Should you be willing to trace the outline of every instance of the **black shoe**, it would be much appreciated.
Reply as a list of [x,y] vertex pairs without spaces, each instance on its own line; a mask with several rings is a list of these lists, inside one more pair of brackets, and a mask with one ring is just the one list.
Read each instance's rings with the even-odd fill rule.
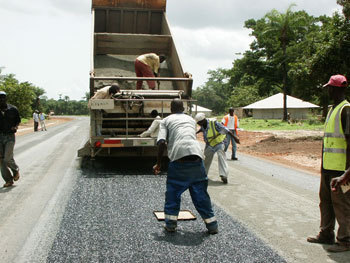
[[220,175],[221,181],[225,184],[229,183],[228,182],[227,177],[221,176]]
[[239,159],[235,157],[231,157],[231,160],[237,160]]
[[176,231],[176,227],[169,227],[165,225],[164,228],[167,232],[171,232],[172,233]]
[[211,235],[217,234],[218,232],[218,228],[214,229],[208,230],[208,233]]
[[328,235],[323,234],[319,233],[316,237],[309,237],[307,238],[307,242],[313,243],[326,244],[334,244],[335,242],[335,238],[334,234]]

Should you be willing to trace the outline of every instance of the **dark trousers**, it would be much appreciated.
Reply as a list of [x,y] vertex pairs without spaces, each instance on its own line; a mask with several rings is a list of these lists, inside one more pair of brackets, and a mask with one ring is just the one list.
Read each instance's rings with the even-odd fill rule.
[[340,188],[337,192],[332,192],[330,187],[330,183],[331,179],[335,177],[339,176],[344,172],[328,171],[322,170],[321,174],[320,193],[319,191],[320,202],[321,222],[320,224],[321,232],[327,235],[333,233],[335,226],[335,221],[336,219],[339,225],[337,236],[337,240],[341,242],[350,242],[350,191],[344,194]]
[[1,172],[2,176],[6,183],[13,180],[13,174],[17,172],[19,169],[13,157],[13,153],[15,142],[15,135],[13,134],[0,134],[0,160]]
[[38,128],[39,122],[34,121],[34,131],[38,131]]
[[177,225],[176,218],[179,213],[182,193],[188,189],[190,193],[193,204],[203,219],[208,229],[213,229],[217,228],[217,224],[212,207],[210,197],[207,191],[208,181],[202,159],[201,161],[187,162],[170,162],[169,164],[167,181],[166,185],[165,204],[164,210],[165,216],[165,221],[168,226],[173,227]]

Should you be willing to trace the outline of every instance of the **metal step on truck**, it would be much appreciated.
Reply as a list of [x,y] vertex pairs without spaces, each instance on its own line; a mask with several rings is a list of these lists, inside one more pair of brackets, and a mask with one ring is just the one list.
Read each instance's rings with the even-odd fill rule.
[[[191,77],[185,77],[183,70],[166,17],[166,0],[92,0],[92,40],[90,83],[90,98],[94,95],[97,90],[114,83],[118,84],[121,90],[113,99],[97,100],[91,100],[90,119],[90,137],[84,147],[78,150],[78,157],[88,156],[92,158],[99,156],[156,156],[157,151],[156,138],[146,137],[142,139],[139,135],[148,129],[154,119],[150,116],[153,110],[157,110],[162,119],[171,114],[169,105],[173,99],[178,98],[184,102],[185,112],[191,114],[192,101],[191,97],[193,81]],[[134,63],[135,59],[140,55],[149,53],[165,54],[166,62],[161,63],[159,75],[157,78],[136,77]],[[156,90],[149,90],[145,80],[157,80]],[[143,85],[141,90],[136,90],[136,83],[142,79]],[[102,122],[101,134],[97,134],[96,126]]]

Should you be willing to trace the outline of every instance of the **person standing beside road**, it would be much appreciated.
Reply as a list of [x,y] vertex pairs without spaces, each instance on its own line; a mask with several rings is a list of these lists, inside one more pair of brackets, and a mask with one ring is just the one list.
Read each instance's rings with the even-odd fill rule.
[[193,118],[183,113],[184,109],[182,100],[175,99],[171,103],[171,115],[162,120],[157,140],[158,148],[157,163],[153,167],[154,174],[159,174],[161,167],[161,160],[165,149],[167,146],[170,162],[168,168],[168,172],[166,184],[165,203],[164,209],[165,217],[165,230],[169,232],[176,232],[177,220],[180,208],[181,198],[182,193],[188,189],[193,203],[199,213],[204,221],[209,234],[214,234],[218,233],[218,224],[212,208],[210,197],[207,191],[208,184],[208,180],[203,163],[204,156],[199,143],[196,139],[196,124]]
[[0,108],[1,112],[0,117],[0,158],[1,172],[2,176],[5,181],[4,187],[9,187],[13,185],[14,181],[18,181],[20,176],[19,172],[19,168],[15,161],[13,152],[15,143],[15,134],[17,130],[18,126],[21,121],[19,113],[16,107],[10,104],[7,104],[7,96],[4,91],[0,91]]
[[[161,63],[167,59],[164,55],[158,55],[154,53],[147,53],[149,54],[144,54],[137,57],[134,64],[135,64],[135,72],[137,77],[158,77],[159,70],[160,64]],[[149,89],[155,90],[155,81],[151,80],[147,81],[147,82]],[[136,89],[138,90],[142,89],[142,85],[143,81],[139,80],[140,81],[137,81]]]
[[45,131],[43,130],[47,131],[45,123],[45,115],[40,111],[39,115],[39,119],[40,123],[41,131]]
[[[97,99],[111,99],[115,94],[120,92],[120,87],[116,84],[112,84],[111,86],[107,86],[96,91],[96,92],[93,97],[91,97],[88,103],[88,107],[91,108],[91,101]],[[103,123],[102,116],[102,110],[94,110],[95,117],[96,123],[95,132],[96,136],[101,136],[102,134],[102,121]]]
[[[238,135],[237,130],[237,129],[239,126],[239,122],[238,117],[234,114],[234,110],[231,106],[229,109],[229,114],[225,115],[222,120],[223,125],[230,130],[233,134],[237,136]],[[232,147],[232,151],[231,160],[238,160],[238,158],[236,156],[237,149],[237,145],[235,139],[229,134],[228,133],[226,139],[227,141],[225,145],[225,151],[226,153],[231,141]]]
[[335,226],[335,220],[337,220],[339,226],[337,234],[336,244],[326,249],[331,252],[339,252],[350,251],[350,191],[344,193],[341,191],[332,191],[331,187],[335,187],[337,182],[342,184],[346,179],[344,174],[350,173],[350,104],[345,98],[345,94],[348,83],[344,75],[335,75],[330,78],[328,83],[324,85],[328,90],[329,97],[334,101],[333,107],[329,110],[325,124],[323,144],[323,153],[321,171],[321,178],[319,195],[320,199],[320,210],[321,214],[320,233],[315,237],[308,237],[307,241],[311,243],[330,244],[334,244],[335,240],[334,230]]
[[153,110],[151,113],[151,117],[154,118],[155,118],[151,125],[147,130],[140,134],[140,137],[151,137],[155,138],[158,136],[160,121],[161,123],[161,118],[157,110]]
[[34,132],[38,131],[39,121],[39,117],[38,112],[36,109],[33,114],[34,128]]
[[229,134],[235,139],[237,143],[240,143],[238,137],[220,123],[215,120],[207,120],[204,113],[199,113],[194,117],[197,123],[202,128],[196,133],[203,132],[204,140],[206,144],[204,152],[205,158],[204,163],[207,175],[210,167],[215,153],[217,153],[219,166],[219,175],[223,183],[226,184],[228,183],[228,167],[226,159],[225,150],[224,152],[225,147],[224,142],[227,134]]

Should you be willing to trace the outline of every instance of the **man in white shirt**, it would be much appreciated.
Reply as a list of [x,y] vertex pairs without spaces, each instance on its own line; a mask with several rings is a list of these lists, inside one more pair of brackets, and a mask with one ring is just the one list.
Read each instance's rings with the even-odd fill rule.
[[[93,97],[91,97],[88,103],[88,107],[91,108],[91,100],[100,99],[111,99],[115,94],[120,92],[120,86],[119,88],[118,84],[112,84],[111,86],[107,86],[96,91],[96,92]],[[95,131],[96,136],[101,136],[102,134],[102,121],[103,123],[102,116],[102,111],[100,110],[94,110],[93,112],[95,115],[96,124]]]
[[196,123],[193,118],[183,113],[184,109],[182,101],[177,99],[171,102],[171,110],[172,114],[164,119],[161,123],[157,140],[158,148],[157,164],[153,168],[155,174],[159,174],[161,167],[161,161],[167,142],[168,156],[170,160],[166,185],[165,204],[164,208],[165,218],[165,230],[169,232],[175,232],[177,225],[177,218],[179,213],[181,200],[181,194],[188,189],[194,205],[204,221],[209,234],[214,234],[218,233],[218,226],[211,203],[210,197],[207,191],[208,183],[208,179],[203,162],[204,156],[199,143],[196,139]]
[[[161,63],[167,59],[164,55],[158,55],[154,53],[149,53],[147,54],[143,54],[136,58],[135,63],[135,72],[137,77],[158,77],[159,70],[160,64]],[[155,81],[147,81],[148,87],[153,90],[155,89]],[[137,82],[136,89],[138,90],[142,89],[142,80],[138,81]]]
[[140,137],[150,137],[155,138],[158,136],[160,121],[161,123],[161,118],[159,115],[157,110],[153,110],[151,113],[151,117],[154,118],[155,118],[151,125],[147,130],[140,134]]
[[38,131],[39,121],[39,117],[38,112],[36,109],[33,114],[34,126],[34,132]]

